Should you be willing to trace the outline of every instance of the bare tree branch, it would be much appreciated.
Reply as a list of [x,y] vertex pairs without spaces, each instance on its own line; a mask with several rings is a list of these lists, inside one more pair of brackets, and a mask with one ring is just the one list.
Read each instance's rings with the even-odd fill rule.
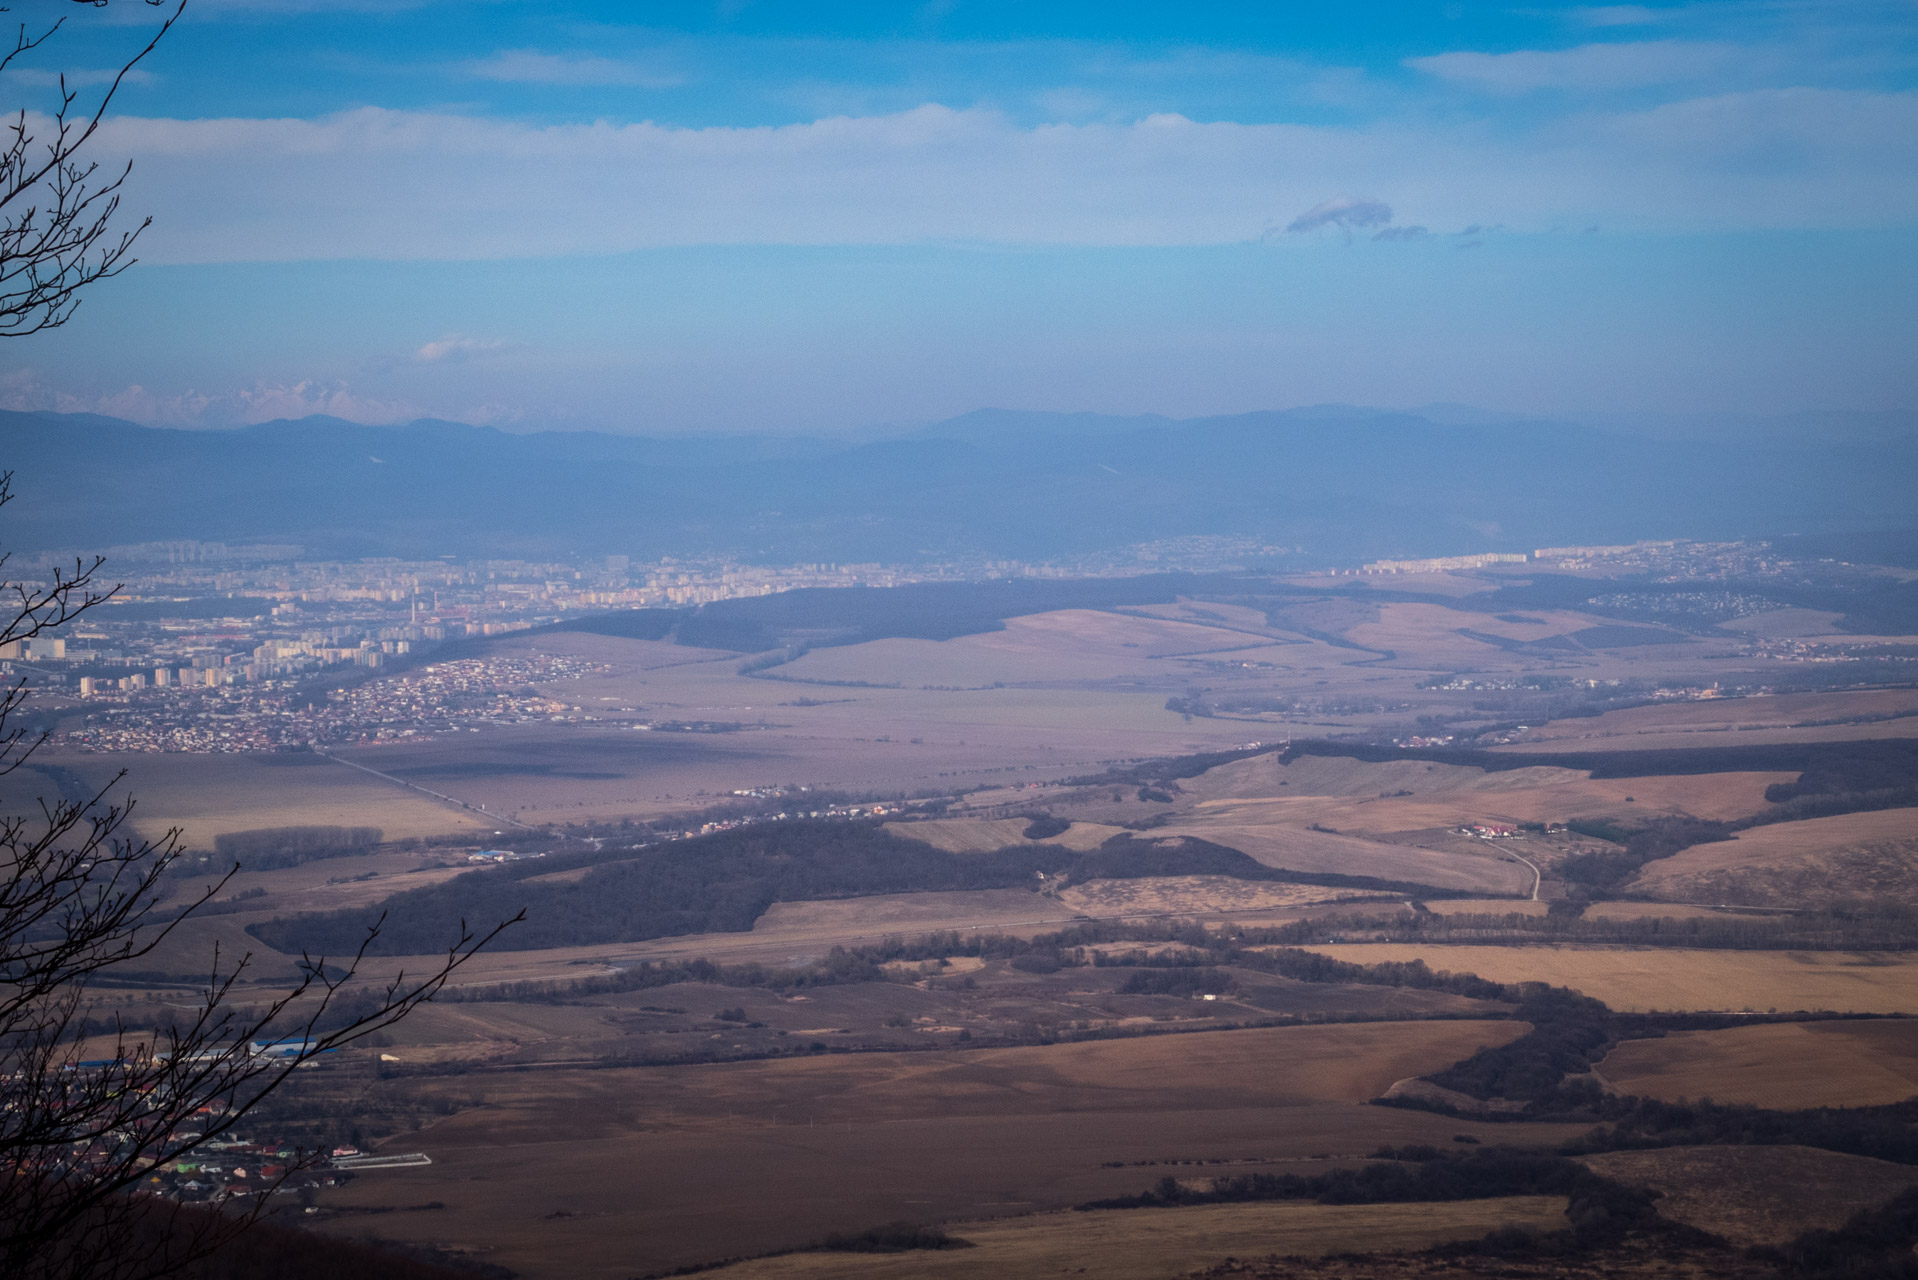
[[[0,146],[0,337],[21,337],[65,324],[79,305],[81,290],[132,266],[131,248],[151,219],[115,236],[111,229],[119,209],[121,189],[131,169],[131,161],[116,172],[101,173],[97,164],[78,160],[78,153],[92,140],[126,78],[151,53],[184,13],[186,0],[179,0],[145,45],[121,65],[103,94],[90,107],[79,106],[79,94],[60,76],[57,103],[40,134],[32,114],[23,106],[6,126]],[[20,24],[12,48],[0,55],[0,71],[45,44],[66,23],[64,16],[37,33]],[[77,0],[98,9],[106,0]],[[158,8],[165,0],[145,0]]]
[[[185,1015],[141,1034],[92,994],[92,983],[110,970],[151,955],[228,882],[234,870],[170,907],[166,877],[183,852],[179,829],[145,840],[130,827],[133,803],[111,800],[121,777],[88,796],[40,802],[38,814],[0,815],[0,1276],[38,1280],[139,1280],[172,1274],[232,1237],[264,1211],[268,1186],[247,1205],[221,1203],[209,1214],[142,1193],[156,1170],[221,1138],[307,1064],[399,1020],[440,991],[450,976],[515,918],[481,934],[463,925],[442,959],[417,976],[399,973],[367,994],[353,986],[380,927],[376,923],[344,966],[302,955],[294,984],[261,1001],[244,982],[250,956],[226,965],[215,948],[204,985]],[[87,287],[132,265],[131,247],[148,222],[113,233],[129,165],[103,174],[78,154],[93,139],[123,83],[182,17],[186,0],[144,0],[170,13],[89,107],[61,76],[55,109],[43,118],[23,108],[0,128],[0,337],[22,336],[66,323]],[[9,573],[10,555],[0,552],[0,644],[35,638],[106,602],[118,589],[97,584],[104,560],[77,560],[36,582]],[[12,723],[29,693],[24,679],[0,687],[0,776],[18,769],[46,739]],[[67,22],[64,16],[37,30],[19,24],[10,49],[0,41],[0,72],[41,49]],[[0,509],[12,500],[12,472],[0,472]],[[98,1048],[101,1013],[110,1014],[111,1048]],[[321,1157],[305,1151],[289,1167],[297,1169]],[[108,0],[74,0],[98,9]]]

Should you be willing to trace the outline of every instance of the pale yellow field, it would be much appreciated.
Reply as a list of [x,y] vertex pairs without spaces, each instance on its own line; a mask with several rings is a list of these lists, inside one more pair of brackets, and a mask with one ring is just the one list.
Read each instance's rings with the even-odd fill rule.
[[803,679],[967,688],[1003,683],[1080,682],[1153,672],[1153,660],[1178,655],[1243,649],[1262,643],[1261,637],[1204,625],[1090,610],[1065,610],[1007,620],[1004,630],[942,641],[887,639],[854,646],[816,650],[779,669],[781,675]]
[[1686,919],[1707,918],[1764,919],[1769,913],[1735,911],[1673,903],[1633,902],[1618,901],[1592,903],[1583,914],[1583,919],[1621,921],[1652,919]]
[[1114,611],[1122,614],[1158,618],[1210,627],[1225,628],[1261,635],[1269,635],[1274,631],[1263,612],[1252,607],[1212,601],[1200,602],[1183,600],[1175,604],[1132,606],[1124,606]]
[[1057,895],[1059,903],[1088,916],[1191,914],[1248,912],[1337,900],[1353,892],[1300,885],[1251,881],[1215,876],[1184,876],[1091,881],[1063,890]]
[[1086,1274],[1116,1280],[1160,1280],[1236,1257],[1315,1255],[1356,1251],[1421,1249],[1446,1241],[1474,1238],[1506,1226],[1545,1232],[1564,1227],[1564,1199],[1539,1196],[1450,1202],[1428,1205],[1324,1206],[1312,1204],[1255,1204],[1050,1214],[953,1226],[951,1233],[973,1243],[973,1248],[901,1254],[800,1253],[736,1264],[712,1273],[730,1280],[812,1280],[826,1277],[895,1280],[924,1276],[968,1280]]
[[1798,638],[1842,635],[1837,624],[1844,615],[1834,612],[1795,607],[1785,607],[1739,618],[1717,624],[1722,631],[1765,638]]
[[1550,904],[1542,901],[1503,899],[1471,899],[1435,900],[1426,903],[1426,908],[1436,915],[1469,915],[1473,914],[1504,915],[1514,914],[1533,917],[1543,917],[1548,913]]
[[1184,785],[1206,814],[1264,814],[1264,820],[1303,826],[1318,823],[1343,832],[1382,833],[1447,828],[1474,822],[1558,822],[1581,817],[1637,817],[1671,813],[1718,819],[1741,817],[1765,809],[1764,790],[1773,783],[1796,780],[1796,773],[1753,772],[1594,780],[1581,770],[1535,767],[1499,772],[1410,760],[1370,763],[1345,758],[1305,756],[1283,765],[1273,756],[1254,757],[1219,767]]
[[[1746,734],[1805,728],[1815,738],[1820,730],[1834,738],[1858,736],[1843,730],[1872,726],[1808,725],[1812,722],[1895,713],[1918,715],[1918,690],[1873,690],[1850,692],[1741,697],[1665,703],[1614,711],[1595,717],[1553,721],[1526,734],[1526,746],[1547,742],[1619,747],[1649,745],[1628,740],[1647,736],[1740,734],[1738,741],[1765,741],[1763,736],[1747,739]],[[1909,721],[1892,736],[1910,736],[1913,727]],[[1708,740],[1657,745],[1710,745]],[[1600,742],[1608,738],[1628,741]]]
[[1847,1107],[1885,1105],[1918,1095],[1918,1020],[1900,1020],[1770,1024],[1721,1030],[1676,1032],[1657,1039],[1625,1041],[1599,1064],[1599,1074],[1621,1092],[1672,1100],[1702,1098],[1774,1108]]
[[1025,889],[988,890],[894,894],[835,900],[776,903],[755,923],[752,936],[766,942],[852,942],[906,931],[927,932],[1021,923],[1055,922],[1069,919],[1072,911],[1048,896]]
[[1602,619],[1564,611],[1529,612],[1523,616],[1539,619],[1536,623],[1512,623],[1488,614],[1467,612],[1437,605],[1409,602],[1392,602],[1379,605],[1379,621],[1352,626],[1344,633],[1347,639],[1370,648],[1417,654],[1420,661],[1434,663],[1499,661],[1507,657],[1499,647],[1459,634],[1462,628],[1517,641],[1533,641],[1573,632],[1600,623]]
[[[878,895],[853,899],[773,904],[749,932],[690,934],[632,943],[615,943],[532,951],[484,951],[453,980],[455,986],[525,981],[569,981],[608,971],[606,966],[642,961],[710,959],[716,962],[807,963],[822,957],[834,946],[859,946],[891,937],[949,931],[1029,935],[1059,929],[1080,913],[1053,897],[1021,889]],[[370,972],[420,971],[432,957],[383,957],[368,963]]]
[[[564,632],[504,643],[502,651],[538,650],[584,657],[609,670],[555,683],[541,690],[599,718],[592,724],[496,727],[419,746],[373,746],[340,753],[350,759],[531,823],[646,815],[712,804],[740,788],[794,783],[859,791],[1038,781],[1097,770],[1114,758],[1211,750],[1243,740],[1242,724],[1183,718],[1165,709],[1163,691],[1080,680],[1069,687],[951,689],[840,687],[773,678],[792,674],[784,667],[744,677],[734,655]],[[633,732],[632,723],[664,720],[707,721],[747,726],[727,733]],[[821,652],[844,655],[861,670],[870,644]],[[682,655],[676,663],[661,662],[661,648]],[[1121,625],[1173,625],[1112,617]]]
[[[533,824],[643,816],[706,806],[740,788],[792,783],[859,790],[914,790],[930,785],[1020,784],[1093,773],[1115,761],[1219,749],[1255,738],[1383,726],[1403,711],[1188,719],[1164,706],[1196,680],[1223,695],[1310,695],[1384,704],[1422,700],[1416,644],[1461,645],[1482,651],[1481,670],[1515,669],[1528,660],[1455,635],[1460,626],[1517,637],[1557,632],[1585,620],[1551,613],[1536,625],[1424,605],[1382,604],[1371,640],[1406,644],[1400,664],[1357,668],[1371,656],[1273,628],[1253,609],[1188,602],[1146,611],[1067,610],[1010,620],[1004,630],[942,642],[891,640],[815,651],[786,666],[742,676],[737,654],[566,632],[504,641],[504,654],[534,649],[589,658],[604,670],[542,688],[591,722],[493,727],[417,745],[352,748],[340,755],[476,806]],[[1577,777],[1556,789],[1504,774],[1475,783],[1486,795],[1440,795],[1420,784],[1412,797],[1379,798],[1405,788],[1386,778],[1367,794],[1357,779],[1315,805],[1301,805],[1282,789],[1235,794],[1280,802],[1281,821],[1361,833],[1420,831],[1472,820],[1532,821],[1653,811],[1732,817],[1758,808],[1762,779],[1719,796],[1695,779],[1595,784]],[[375,822],[395,836],[483,828],[485,820],[362,775],[345,783],[262,778],[235,757],[139,757],[148,826],[184,821],[196,840],[236,828],[321,822]],[[675,720],[740,725],[725,733],[635,732],[632,725]],[[1637,657],[1595,656],[1592,674],[1642,670]],[[114,760],[86,756],[78,766],[91,774],[110,772]],[[807,680],[864,682],[859,688]]]
[[1680,901],[1784,906],[1817,905],[1844,898],[1918,900],[1918,809],[1907,807],[1762,826],[1742,832],[1730,840],[1697,845],[1647,865],[1628,885],[1631,890]]
[[1455,946],[1404,944],[1342,944],[1308,948],[1357,963],[1422,959],[1435,970],[1469,973],[1497,982],[1541,981],[1578,990],[1622,1011],[1833,1011],[1889,1014],[1918,1012],[1918,958],[1907,954],[1701,950],[1666,948]]
[[143,753],[48,756],[47,760],[102,786],[124,768],[128,775],[119,792],[135,797],[134,824],[143,835],[156,836],[174,825],[183,828],[188,847],[210,851],[216,835],[237,830],[300,825],[379,826],[388,840],[462,832],[491,833],[494,825],[474,815],[324,758],[304,754],[254,755],[204,755]]
[[1242,806],[1202,811],[1190,820],[1171,823],[1148,834],[1155,840],[1188,835],[1239,850],[1267,866],[1297,871],[1366,876],[1490,894],[1530,894],[1533,874],[1523,866],[1505,860],[1496,850],[1453,852],[1383,842],[1272,821],[1270,811],[1263,807]]

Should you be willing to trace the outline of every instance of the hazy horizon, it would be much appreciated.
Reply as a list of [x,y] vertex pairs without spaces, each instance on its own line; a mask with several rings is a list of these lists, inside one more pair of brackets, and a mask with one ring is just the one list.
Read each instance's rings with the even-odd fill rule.
[[[152,424],[223,425],[308,414],[648,432],[841,432],[946,419],[982,406],[1191,417],[1314,404],[1465,404],[1540,417],[1918,409],[1909,339],[1918,289],[1918,44],[1899,6],[1393,6],[1339,14],[1165,13],[944,3],[904,12],[777,4],[652,6],[642,24],[616,5],[488,6],[470,23],[441,3],[372,11],[191,5],[179,31],[126,84],[98,141],[100,160],[136,157],[126,198],[153,217],[134,268],[100,288],[67,328],[12,344],[0,376],[0,407],[100,412]],[[74,29],[60,50],[8,73],[42,108],[60,69],[89,87],[145,28],[118,20]]]

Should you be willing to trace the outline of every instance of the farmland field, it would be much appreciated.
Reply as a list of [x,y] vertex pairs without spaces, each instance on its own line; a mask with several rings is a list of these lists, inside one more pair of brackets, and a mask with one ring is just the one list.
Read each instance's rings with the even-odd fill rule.
[[1077,912],[1091,916],[1191,914],[1196,916],[1229,913],[1236,915],[1360,896],[1354,892],[1317,888],[1312,886],[1238,880],[1221,876],[1183,876],[1090,881],[1059,891],[1057,901]]
[[[1297,1168],[1362,1156],[1381,1144],[1440,1141],[1460,1131],[1513,1140],[1573,1133],[1572,1126],[1489,1126],[1362,1103],[1398,1078],[1428,1071],[1523,1032],[1523,1023],[1442,1021],[1255,1030],[959,1053],[824,1055],[766,1062],[421,1079],[422,1095],[462,1099],[465,1108],[421,1132],[390,1139],[387,1149],[428,1152],[432,1166],[370,1173],[320,1201],[337,1216],[324,1225],[351,1233],[364,1222],[345,1208],[403,1207],[378,1218],[382,1236],[450,1245],[531,1276],[619,1277],[721,1256],[798,1245],[826,1233],[906,1217],[929,1221],[1024,1213],[1138,1189],[1160,1176],[1155,1161],[1206,1159]],[[445,1208],[405,1211],[428,1201]]]
[[1335,944],[1308,948],[1355,964],[1421,959],[1435,969],[1470,974],[1501,982],[1542,981],[1578,990],[1620,1010],[1828,1011],[1891,1014],[1918,1014],[1918,958],[1908,954],[1699,950],[1668,948]]
[[1589,904],[1583,914],[1583,918],[1596,921],[1626,921],[1656,919],[1682,920],[1687,919],[1736,918],[1753,919],[1764,918],[1762,913],[1751,911],[1724,910],[1712,907],[1673,903],[1627,901],[1608,901]]
[[1649,865],[1627,886],[1634,891],[1672,900],[1775,906],[1818,905],[1848,899],[1895,900],[1918,906],[1918,808],[1901,808],[1766,825],[1745,831],[1730,840],[1697,845]]
[[1532,874],[1520,865],[1489,853],[1442,851],[1376,841],[1303,827],[1246,819],[1242,813],[1223,811],[1206,814],[1192,821],[1169,824],[1155,832],[1155,836],[1191,836],[1240,850],[1265,865],[1297,871],[1374,877],[1487,894],[1530,894]]
[[1578,817],[1630,817],[1671,812],[1716,819],[1738,818],[1766,809],[1765,787],[1797,777],[1790,773],[1748,772],[1595,780],[1582,771],[1537,766],[1496,772],[1470,767],[1408,760],[1378,763],[1326,756],[1302,756],[1287,764],[1265,755],[1221,766],[1188,786],[1205,820],[1274,821],[1300,826],[1318,823],[1340,831],[1374,834],[1447,827],[1474,822],[1559,822]]
[[1119,1280],[1161,1280],[1229,1258],[1273,1254],[1304,1256],[1381,1249],[1417,1249],[1452,1240],[1475,1237],[1503,1227],[1550,1232],[1563,1226],[1565,1201],[1543,1196],[1460,1201],[1432,1205],[1328,1206],[1305,1204],[1259,1204],[1035,1215],[992,1222],[957,1224],[952,1231],[973,1248],[899,1255],[800,1253],[736,1264],[712,1273],[727,1280],[817,1280],[842,1276],[852,1280],[903,1280],[918,1276],[971,1280],[1084,1273]]
[[[1325,1173],[1410,1144],[1455,1153],[1557,1144],[1589,1126],[1461,1119],[1369,1101],[1525,1033],[1504,993],[1401,974],[1331,975],[1248,958],[1222,924],[1291,926],[1277,937],[1460,937],[1474,944],[1354,942],[1312,948],[1357,963],[1422,959],[1435,970],[1569,986],[1621,1010],[1918,1012],[1918,952],[1897,949],[1905,924],[1778,909],[1848,897],[1908,901],[1918,837],[1907,809],[1765,825],[1659,857],[1730,822],[1774,813],[1766,789],[1800,782],[1798,755],[1675,760],[1668,772],[1602,778],[1547,762],[1498,771],[1480,749],[1535,752],[1913,735],[1918,693],[1890,690],[1693,699],[1719,678],[1743,688],[1803,677],[1729,630],[1671,643],[1613,645],[1619,621],[1564,608],[1478,609],[1465,595],[1515,578],[1406,575],[1375,591],[1043,612],[951,640],[794,641],[763,656],[555,630],[487,642],[497,654],[564,653],[591,670],[538,686],[543,717],[338,748],[383,778],[315,756],[63,756],[69,786],[132,764],[143,830],[180,822],[197,848],[227,830],[313,824],[382,826],[379,849],[235,876],[208,917],[190,920],[129,979],[130,1007],[151,1021],[211,953],[252,953],[262,983],[290,981],[297,957],[267,951],[248,927],[293,949],[322,913],[420,909],[405,949],[427,949],[427,910],[534,911],[548,949],[482,953],[435,1003],[299,1078],[334,1103],[356,1144],[431,1156],[431,1165],[370,1171],[318,1196],[317,1229],[429,1245],[536,1280],[616,1280],[780,1249],[895,1220],[942,1223],[974,1248],[893,1256],[796,1253],[731,1264],[726,1276],[1171,1275],[1235,1257],[1427,1245],[1508,1225],[1562,1228],[1564,1202],[1540,1198],[1355,1206],[1274,1203],[1078,1214],[1065,1207],[1180,1180],[1244,1172]],[[1918,1020],[1746,1025],[1622,1042],[1597,1069],[1618,1091],[1792,1108],[1866,1105],[1918,1094]],[[1776,1169],[1738,1153],[1635,1152],[1594,1162],[1666,1193],[1670,1217],[1757,1241],[1793,1177],[1821,1183],[1817,1222],[1837,1221],[1888,1179],[1871,1163],[1779,1148]],[[1703,943],[1886,946],[1882,953],[1531,944],[1542,937],[1640,939],[1694,932]],[[477,871],[467,856],[480,842],[551,859]],[[1371,889],[1253,878],[1277,869],[1391,882]],[[377,956],[369,973],[420,972],[436,957]],[[846,811],[884,800],[883,829]],[[1872,754],[1895,783],[1903,756]],[[1439,588],[1445,602],[1384,597]]]
[[1624,1041],[1597,1068],[1602,1077],[1621,1092],[1671,1100],[1704,1098],[1778,1109],[1885,1105],[1918,1095],[1918,1019],[1772,1024],[1712,1031],[1677,1031],[1656,1039]]
[[1450,900],[1434,900],[1426,904],[1426,909],[1436,915],[1483,914],[1499,915],[1516,914],[1531,917],[1543,917],[1549,912],[1550,904],[1540,901],[1505,899],[1454,899]]
[[1807,1229],[1838,1229],[1855,1213],[1880,1205],[1907,1187],[1918,1184],[1918,1168],[1800,1146],[1709,1146],[1638,1152],[1614,1152],[1584,1158],[1584,1163],[1605,1176],[1660,1192],[1660,1216],[1721,1235],[1738,1245],[1780,1245]]
[[142,834],[154,838],[173,825],[182,828],[189,847],[209,850],[218,834],[239,830],[306,825],[378,825],[388,840],[469,831],[476,839],[495,830],[485,818],[418,794],[319,756],[300,753],[252,755],[137,754],[46,755],[37,762],[67,769],[94,786],[106,786],[123,768],[128,775],[120,791],[135,798],[134,824]]
[[1830,740],[1911,736],[1918,717],[1918,693],[1908,689],[1715,699],[1669,703],[1608,712],[1596,717],[1552,722],[1531,731],[1523,739],[1526,749],[1639,749],[1705,746],[1730,739],[1739,743]]

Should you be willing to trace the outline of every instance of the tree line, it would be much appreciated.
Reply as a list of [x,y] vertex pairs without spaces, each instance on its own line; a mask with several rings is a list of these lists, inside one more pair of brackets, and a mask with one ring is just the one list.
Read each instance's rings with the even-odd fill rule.
[[[1206,875],[1449,897],[1457,891],[1371,877],[1299,872],[1265,866],[1240,851],[1194,839],[1162,844],[1123,833],[1090,852],[1036,843],[989,852],[952,853],[894,834],[877,822],[793,821],[749,826],[618,855],[584,854],[469,872],[452,880],[395,895],[377,907],[279,918],[251,926],[252,936],[281,952],[337,952],[350,940],[356,945],[375,921],[387,920],[370,955],[414,954],[426,950],[458,921],[526,913],[526,922],[497,944],[508,949],[535,949],[636,941],[694,933],[747,931],[772,904],[910,892],[1038,887],[1048,879],[1065,885],[1092,879]],[[552,873],[582,869],[577,880],[554,882]]]

